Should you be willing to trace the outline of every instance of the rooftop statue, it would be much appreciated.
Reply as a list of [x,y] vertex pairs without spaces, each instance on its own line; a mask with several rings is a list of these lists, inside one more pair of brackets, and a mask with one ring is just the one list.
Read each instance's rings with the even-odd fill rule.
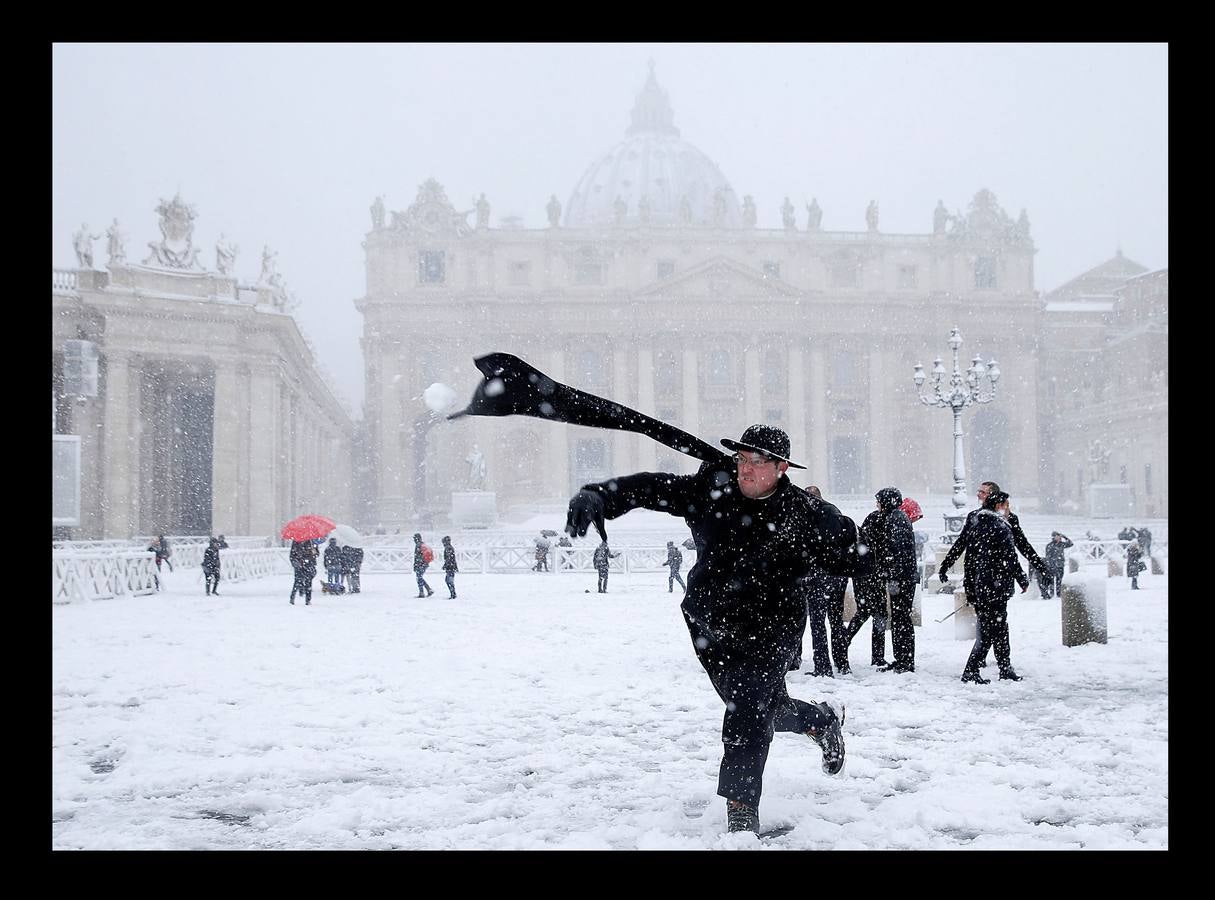
[[370,209],[373,229],[378,230],[384,228],[385,218],[385,206],[381,195],[377,195]]
[[815,196],[807,207],[808,216],[807,227],[807,231],[816,231],[820,229],[822,217],[822,210],[818,204]]
[[787,230],[796,230],[794,207],[787,195],[782,204],[781,210],[783,227]]
[[560,224],[560,219],[562,210],[561,205],[555,194],[552,194],[546,206],[546,211],[550,227],[554,228],[558,228]]
[[82,223],[81,229],[73,234],[73,245],[79,268],[93,269],[93,253],[92,242],[101,238],[101,234],[91,235],[88,223]]
[[161,242],[148,242],[151,253],[143,263],[178,269],[189,269],[200,267],[197,261],[199,249],[192,246],[193,221],[197,215],[194,207],[185,203],[177,193],[172,201],[161,200],[156,210],[159,215],[159,226],[162,236]]
[[753,199],[751,195],[744,195],[743,216],[744,225],[748,227],[755,227],[757,223],[757,211]]
[[220,274],[227,275],[233,275],[235,259],[239,247],[225,240],[225,235],[221,233],[216,244],[216,267]]
[[490,205],[483,191],[475,202],[476,216],[476,226],[478,230],[483,230],[489,228],[490,210]]
[[114,218],[112,224],[106,231],[108,260],[108,266],[113,267],[125,264],[124,236],[117,218]]
[[865,214],[868,230],[875,233],[878,229],[879,214],[877,201],[870,201]]

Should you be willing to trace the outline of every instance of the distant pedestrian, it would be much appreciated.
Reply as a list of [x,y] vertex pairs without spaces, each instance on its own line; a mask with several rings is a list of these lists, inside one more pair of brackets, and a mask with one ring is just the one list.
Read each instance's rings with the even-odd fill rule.
[[1039,586],[1043,599],[1050,599],[1057,593],[1061,592],[1060,584],[1065,572],[1065,550],[1073,546],[1073,542],[1059,531],[1052,531],[1051,540],[1047,545],[1043,556],[1047,570],[1046,574],[1039,573]]
[[[209,540],[208,546],[204,552],[202,560],[202,570],[205,577],[206,594],[219,596],[217,588],[220,580],[220,570],[221,566],[219,557],[220,541],[214,537]],[[222,545],[227,547],[226,543]]]
[[1126,550],[1126,574],[1130,578],[1132,590],[1139,590],[1138,581],[1138,574],[1147,567],[1142,561],[1143,551],[1138,540],[1130,542]]
[[532,571],[549,571],[548,562],[548,553],[552,546],[542,537],[535,540],[535,564]]
[[1144,556],[1150,558],[1151,554],[1151,549],[1152,535],[1149,529],[1145,526],[1138,529],[1137,538],[1142,549]]
[[358,588],[356,574],[356,555],[361,558],[361,549],[350,545],[343,545],[340,549],[340,566],[342,576],[347,593],[358,593]]
[[443,569],[445,573],[445,581],[450,593],[449,599],[456,599],[457,597],[455,586],[455,576],[458,571],[458,567],[456,557],[456,552],[452,545],[450,536],[443,536],[442,541],[444,552]]
[[362,547],[350,546],[345,549],[349,552],[348,563],[350,593],[361,593],[361,568],[364,558],[364,551]]
[[336,538],[331,537],[324,551],[323,562],[327,575],[326,591],[330,593],[339,593],[343,590],[342,579],[342,550],[337,543]]
[[434,592],[424,578],[424,574],[434,557],[433,551],[422,540],[421,533],[414,533],[413,538],[415,545],[413,565],[419,592],[416,597],[420,598],[432,596]]
[[[573,564],[568,555],[563,556],[559,552],[558,557],[563,559],[562,564],[562,569],[569,570],[573,568]],[[558,541],[558,547],[565,548],[572,548],[573,545],[567,536],[563,534]]]
[[[900,507],[904,500],[898,488],[888,487],[876,492],[877,509],[866,517],[860,529],[860,542],[867,546],[873,560],[874,574],[860,579],[857,584],[858,613],[849,624],[848,635],[850,643],[867,617],[872,615],[874,619],[874,637],[872,642],[873,664],[884,657],[884,630],[887,602],[889,606],[894,661],[890,663],[880,662],[882,671],[905,673],[914,671],[915,638],[911,617],[915,587],[919,577],[915,557],[914,534],[910,520]],[[879,636],[878,629],[879,619],[883,628]]]
[[159,535],[155,541],[146,549],[150,552],[154,552],[155,556],[155,562],[157,573],[155,577],[156,587],[158,591],[162,588],[159,579],[162,563],[167,564],[171,573],[173,569],[170,558],[171,554],[171,548],[168,541],[163,535]]
[[598,573],[598,593],[607,593],[607,589],[610,558],[621,556],[619,552],[612,553],[605,539],[595,550],[593,556],[593,564]]
[[311,605],[311,586],[317,572],[317,552],[315,544],[311,541],[293,541],[290,550],[289,557],[294,573],[294,580],[289,600],[290,604],[294,605],[297,592],[305,597],[305,605]]
[[674,541],[667,541],[667,548],[668,552],[666,564],[670,571],[668,581],[669,592],[673,592],[673,585],[677,580],[686,593],[686,585],[679,573],[683,560],[683,555],[675,546]]

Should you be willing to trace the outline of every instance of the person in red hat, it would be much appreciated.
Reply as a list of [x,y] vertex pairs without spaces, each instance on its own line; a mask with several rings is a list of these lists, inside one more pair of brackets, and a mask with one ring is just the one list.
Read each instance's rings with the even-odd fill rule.
[[805,468],[791,461],[789,436],[779,428],[753,424],[738,441],[723,439],[720,443],[735,454],[704,462],[697,474],[641,473],[586,485],[570,500],[566,531],[581,538],[592,524],[606,541],[604,523],[640,506],[685,518],[697,545],[697,562],[688,575],[686,593],[681,607],[698,658],[726,707],[722,727],[723,750],[717,793],[727,799],[728,830],[759,832],[758,809],[765,765],[774,732],[796,732],[810,737],[821,748],[823,771],[836,775],[844,768],[843,711],[826,702],[807,702],[789,696],[784,679],[807,621],[803,579],[817,567],[833,574],[851,574],[856,568],[856,527],[833,505],[815,498],[791,482],[785,473],[789,467]]

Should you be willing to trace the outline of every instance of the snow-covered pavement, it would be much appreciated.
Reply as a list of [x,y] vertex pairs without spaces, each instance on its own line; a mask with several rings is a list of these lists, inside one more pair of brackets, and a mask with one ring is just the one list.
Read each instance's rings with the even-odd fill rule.
[[788,677],[792,696],[846,703],[847,768],[838,778],[820,772],[820,751],[805,737],[777,734],[770,753],[760,814],[764,826],[794,824],[791,834],[761,844],[753,835],[724,835],[724,801],[715,795],[722,706],[697,662],[665,574],[613,575],[608,596],[594,593],[594,574],[459,576],[459,600],[447,600],[441,572],[430,570],[435,597],[418,601],[412,575],[365,575],[360,596],[331,597],[315,591],[312,607],[287,605],[290,577],[221,586],[222,596],[205,598],[195,570],[177,570],[162,594],[53,608],[53,847],[61,849],[155,848],[178,849],[341,848],[377,849],[664,848],[1168,848],[1168,576],[1141,576],[1142,591],[1131,592],[1126,578],[1108,580],[1108,644],[1063,648],[1058,601],[1013,599],[1010,616],[1013,662],[1026,681],[965,685],[957,680],[970,645],[954,638],[951,596],[926,595],[914,675],[883,674],[868,667],[869,625],[852,644],[853,676],[822,681],[798,672]]

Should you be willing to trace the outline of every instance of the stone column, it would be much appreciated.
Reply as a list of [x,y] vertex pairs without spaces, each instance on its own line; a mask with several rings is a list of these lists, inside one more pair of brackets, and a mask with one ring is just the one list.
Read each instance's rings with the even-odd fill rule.
[[127,352],[105,351],[106,371],[103,438],[104,522],[103,537],[108,539],[129,538],[135,536],[137,518],[135,514],[137,486],[135,482],[139,460],[138,439],[132,427],[132,382],[138,379],[138,370]]
[[870,351],[868,361],[869,387],[867,433],[867,442],[869,450],[868,483],[875,488],[887,485],[892,477],[887,464],[888,453],[891,439],[888,426],[891,419],[885,413],[889,388],[884,379],[883,351],[875,348]]
[[279,502],[279,487],[283,477],[280,458],[280,440],[282,416],[278,386],[277,368],[271,363],[263,363],[252,368],[250,379],[250,419],[253,424],[249,436],[249,470],[251,474],[248,493],[250,535],[278,535],[279,530],[291,517]]
[[755,336],[751,336],[744,350],[744,417],[747,426],[761,421],[761,393],[760,362],[758,345],[758,340]]
[[796,483],[802,486],[814,483],[821,486],[824,461],[812,455],[812,450],[806,440],[805,380],[803,350],[799,339],[794,339],[790,344],[788,350],[788,412],[789,432],[793,458],[807,466],[806,470],[789,470]]
[[825,353],[823,339],[818,337],[810,345],[810,369],[808,382],[809,400],[809,437],[810,457],[814,460],[815,472],[813,476],[826,496],[830,489],[830,460],[828,444],[828,435],[830,428],[827,412],[826,395],[827,386]]
[[[655,415],[653,356],[653,349],[649,345],[638,348],[637,357],[638,411],[651,416]],[[643,435],[636,435],[637,459],[638,471],[653,471],[656,466],[656,453],[658,445],[654,440]]]
[[683,429],[696,436],[699,432],[699,392],[697,351],[689,348],[684,348],[683,355]]
[[239,457],[240,429],[240,409],[239,386],[235,363],[218,359],[215,367],[213,397],[212,496],[211,529],[213,533],[236,533],[237,511],[240,504],[240,487],[241,461]]

